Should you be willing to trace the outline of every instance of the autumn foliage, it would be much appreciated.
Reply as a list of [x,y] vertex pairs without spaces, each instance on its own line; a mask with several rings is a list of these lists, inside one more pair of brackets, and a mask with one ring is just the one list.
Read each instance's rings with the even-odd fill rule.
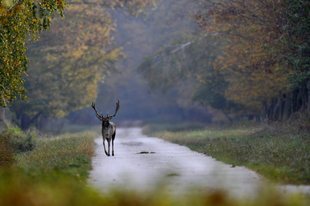
[[29,34],[31,39],[36,40],[39,32],[49,29],[51,18],[58,12],[61,16],[64,9],[65,2],[61,0],[57,1],[49,0],[36,1],[29,0],[10,2],[9,0],[7,4],[1,2],[0,9],[0,85],[0,105],[5,108],[10,102],[18,97],[22,99],[27,99],[25,93],[26,91],[23,85],[25,80],[24,80],[23,76],[27,74],[28,62],[26,55],[25,55],[27,48],[25,44],[26,39]]
[[309,11],[310,5],[309,1],[297,0],[290,1],[286,0],[248,0],[220,1],[206,0],[201,6],[195,17],[198,24],[204,29],[206,33],[213,33],[229,42],[223,47],[224,55],[217,58],[215,65],[218,71],[225,75],[229,86],[225,92],[226,97],[249,108],[256,110],[260,110],[263,102],[270,105],[273,98],[286,99],[288,95],[282,95],[296,89],[303,91],[309,76],[310,51],[309,32],[310,24]]
[[[4,12],[1,17],[0,28],[0,93],[1,97],[0,101],[2,108],[10,105],[16,122],[22,129],[27,129],[31,123],[38,122],[41,116],[53,118],[63,117],[70,112],[88,106],[97,96],[98,85],[103,82],[104,78],[115,70],[114,63],[123,56],[122,47],[114,44],[112,34],[115,30],[116,24],[109,11],[116,9],[121,9],[131,15],[135,16],[143,14],[145,8],[156,6],[156,0],[138,0],[132,1],[122,0],[80,1],[70,0],[66,2],[62,0],[49,0],[35,1],[30,0],[26,1],[17,1],[7,8],[1,5]],[[13,101],[19,99],[30,101]]]
[[[64,29],[66,23],[63,23],[63,27],[58,30],[58,39],[55,43],[59,43],[59,40],[64,42],[62,48],[58,47],[59,54],[64,56],[61,58],[71,56],[71,66],[66,66],[67,74],[62,74],[68,77],[67,81],[71,82],[74,71],[70,71],[74,65],[73,61],[81,62],[81,56],[88,58],[86,64],[100,64],[110,58],[114,58],[117,50],[106,51],[92,45],[96,44],[106,48],[106,44],[113,39],[110,33],[112,27],[113,29],[111,18],[108,13],[104,11],[106,8],[113,9],[121,8],[132,15],[136,16],[143,13],[144,9],[150,7],[156,7],[157,0],[135,0],[131,1],[125,0],[78,1],[50,0],[41,0],[37,1],[31,0],[8,0],[0,2],[0,101],[0,105],[4,107],[8,106],[11,102],[19,98],[27,101],[26,89],[24,85],[25,81],[25,77],[28,73],[28,65],[29,61],[26,55],[27,47],[26,42],[29,40],[39,40],[39,33],[50,28],[52,19],[58,16],[57,13],[63,17],[64,8],[71,8],[67,14],[71,16],[73,11],[79,12],[75,19],[81,19],[83,14],[90,21],[92,28],[86,27],[86,24],[75,22],[70,25],[71,31]],[[45,52],[54,50],[55,46],[51,45],[47,45],[43,52],[48,55],[47,57],[55,67],[56,62],[52,62],[52,58],[58,58],[51,52]],[[89,41],[69,41],[74,39],[70,35],[76,36],[76,34],[81,34],[82,30],[84,32],[83,37],[87,37]],[[97,53],[101,53],[101,59],[98,59]],[[96,90],[96,86],[87,90]],[[70,34],[76,29],[78,31],[74,34]],[[94,73],[97,71],[93,70],[87,73]],[[99,74],[96,78],[102,79]],[[110,25],[106,27],[108,20]],[[100,33],[102,39],[98,39]],[[83,65],[86,69],[89,65]],[[93,38],[97,32],[98,36]],[[58,66],[64,68],[63,64]],[[62,24],[57,20],[58,24]]]
[[[310,88],[310,74],[309,70],[310,60],[310,18],[309,13],[310,5],[309,1],[299,0],[225,0],[221,1],[215,0],[201,0],[192,8],[196,11],[193,16],[200,29],[192,29],[192,34],[185,39],[180,35],[168,44],[164,46],[152,55],[146,58],[140,66],[139,70],[147,80],[151,89],[165,91],[171,89],[179,90],[179,83],[186,84],[191,99],[203,106],[210,106],[234,117],[249,115],[259,116],[273,120],[287,119],[293,113],[299,111],[305,111],[308,105],[308,96],[307,92]],[[196,83],[191,82],[192,77],[196,77]],[[309,86],[307,90],[307,81]]]

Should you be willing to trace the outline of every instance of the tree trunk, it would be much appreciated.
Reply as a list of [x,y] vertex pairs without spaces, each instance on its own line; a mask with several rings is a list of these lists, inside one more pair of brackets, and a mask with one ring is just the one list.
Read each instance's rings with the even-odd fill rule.
[[25,131],[25,130],[29,129],[31,121],[29,116],[26,114],[22,114],[21,118],[21,122],[20,125],[21,129]]
[[38,112],[31,120],[30,117],[26,114],[22,114],[21,119],[21,123],[20,125],[21,129],[25,131],[25,130],[29,129],[30,125],[42,114],[42,112]]
[[280,105],[280,99],[274,98],[274,103],[273,114],[272,119],[275,120],[280,120],[278,118],[279,114],[278,116]]
[[283,119],[285,119],[285,120],[289,118],[291,113],[291,93],[287,93],[286,95],[284,108],[283,115]]
[[292,109],[291,107],[293,113],[297,111],[299,107],[298,100],[300,98],[298,98],[300,91],[301,90],[294,90],[292,93],[291,101],[291,105]]
[[307,89],[308,97],[307,101],[308,99],[307,103],[308,105],[307,106],[307,110],[309,114],[310,112],[310,80],[308,80],[307,83]]
[[281,92],[279,94],[279,100],[278,98],[279,105],[279,109],[278,120],[282,120],[283,116],[283,109],[284,107],[283,96]]
[[299,106],[298,110],[306,111],[307,109],[307,92],[308,92],[306,88],[304,88],[300,90],[299,97]]
[[268,113],[268,109],[266,101],[263,101],[262,106],[263,104],[262,118],[262,120],[266,120],[264,119],[268,118],[267,113]]
[[273,108],[274,110],[274,100],[272,99],[270,103],[270,105],[268,109],[268,120],[273,120],[273,117],[272,119],[274,111]]
[[37,124],[37,128],[40,130],[44,130],[45,129],[48,122],[48,118],[47,117],[43,115],[39,120]]
[[233,121],[228,115],[226,112],[222,110],[223,113],[230,122],[231,124]]

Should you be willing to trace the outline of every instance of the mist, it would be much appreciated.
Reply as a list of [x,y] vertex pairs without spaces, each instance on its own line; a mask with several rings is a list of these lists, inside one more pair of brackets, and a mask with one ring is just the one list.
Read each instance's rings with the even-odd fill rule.
[[[194,5],[191,1],[162,1],[153,9],[147,9],[146,14],[135,17],[121,10],[113,10],[109,11],[116,22],[116,29],[112,34],[114,37],[114,43],[123,47],[125,59],[116,64],[117,70],[108,75],[100,86],[96,103],[98,109],[104,114],[113,114],[115,102],[119,99],[121,103],[121,110],[114,120],[123,122],[139,120],[146,121],[179,123],[184,121],[207,122],[211,122],[212,117],[210,109],[205,106],[202,106],[192,100],[191,94],[181,93],[176,87],[184,87],[183,91],[190,93],[193,82],[181,79],[167,91],[153,91],[147,81],[137,69],[146,56],[152,55],[163,46],[171,45],[172,41],[182,35],[186,34],[191,35],[199,30],[192,17]],[[82,110],[71,113],[68,117],[72,123],[83,124],[91,122],[95,125],[96,119],[92,109],[87,108]]]
[[[242,20],[230,18],[232,14],[205,3],[190,0],[172,1],[158,1],[150,0],[146,3],[136,2],[115,3],[108,1],[103,4],[81,4],[69,1],[69,8],[63,11],[64,18],[56,17],[46,19],[44,25],[51,30],[32,36],[34,41],[27,41],[27,56],[29,63],[24,65],[24,69],[30,68],[15,80],[12,87],[16,94],[3,96],[3,105],[10,103],[9,109],[3,111],[7,118],[24,130],[34,127],[43,130],[53,122],[61,126],[65,124],[92,125],[98,124],[90,103],[95,102],[98,109],[104,115],[113,113],[116,101],[120,100],[121,108],[114,121],[126,124],[133,122],[154,122],[169,123],[191,122],[209,124],[223,124],[238,121],[280,121],[289,119],[291,115],[301,111],[310,110],[308,106],[307,72],[302,68],[307,67],[307,51],[295,51],[298,47],[300,38],[296,36],[296,45],[292,46],[282,41],[283,34],[268,35],[262,31],[274,32],[273,24],[257,30],[262,25],[254,19],[241,25]],[[295,70],[289,65],[293,65],[301,69]],[[18,96],[22,99],[9,102]],[[273,19],[273,13],[270,14],[267,18]],[[244,13],[249,12],[244,6]],[[44,28],[38,27],[40,32]],[[22,60],[15,63],[22,64]]]

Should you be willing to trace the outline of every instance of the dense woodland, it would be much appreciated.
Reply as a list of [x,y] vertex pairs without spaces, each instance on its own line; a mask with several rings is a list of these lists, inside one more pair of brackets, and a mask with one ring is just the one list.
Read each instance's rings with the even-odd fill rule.
[[121,101],[121,108],[116,120],[121,121],[145,120],[162,121],[230,122],[239,119],[249,119],[277,121],[285,121],[291,118],[304,118],[310,110],[310,93],[309,69],[310,61],[310,2],[301,0],[248,0],[223,1],[213,0],[146,0],[54,1],[41,1],[22,0],[0,2],[0,66],[0,103],[3,108],[9,106],[1,112],[23,129],[33,126],[43,129],[51,122],[59,121],[75,124],[97,124],[96,119],[90,106],[92,101],[96,101],[98,109],[104,113],[112,113],[117,99]]

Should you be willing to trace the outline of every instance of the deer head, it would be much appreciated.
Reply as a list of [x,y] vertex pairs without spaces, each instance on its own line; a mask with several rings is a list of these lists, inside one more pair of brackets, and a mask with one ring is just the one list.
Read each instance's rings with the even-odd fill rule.
[[116,116],[117,113],[120,107],[120,104],[119,99],[117,103],[116,102],[116,107],[114,115],[110,115],[109,117],[108,113],[106,117],[103,116],[103,114],[99,114],[95,106],[95,104],[96,103],[92,102],[92,106],[95,111],[96,117],[101,121],[105,122],[109,122],[109,120],[110,120],[115,116]]

